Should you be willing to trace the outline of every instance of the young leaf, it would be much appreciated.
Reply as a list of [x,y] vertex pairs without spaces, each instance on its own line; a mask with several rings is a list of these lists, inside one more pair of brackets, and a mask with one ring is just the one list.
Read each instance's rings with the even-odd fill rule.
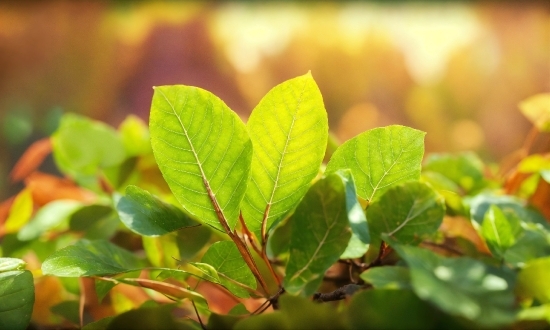
[[468,152],[469,153],[451,154],[432,154],[427,157],[424,163],[423,171],[439,173],[452,182],[463,189],[467,193],[482,187],[485,183],[484,174],[484,166],[481,160],[474,153]]
[[35,290],[33,282],[33,277],[31,272],[27,270],[9,270],[11,271],[0,272],[0,329],[8,329],[21,330],[26,329],[31,319],[35,297]]
[[136,256],[130,252],[119,247],[107,241],[101,240],[94,241],[80,240],[75,244],[64,248],[54,253],[47,258],[42,265],[42,271],[44,275],[53,275],[61,277],[72,277],[109,275],[127,272],[140,269],[140,263]]
[[405,126],[393,125],[367,131],[349,140],[340,146],[333,155],[327,166],[326,172],[328,173],[347,168],[351,170],[356,183],[358,196],[371,201],[395,184],[406,181],[420,179],[421,163],[424,152],[424,139],[425,133]]
[[331,174],[315,183],[307,193],[290,220],[292,223],[290,245],[290,256],[286,268],[286,275],[284,281],[284,286],[287,292],[295,295],[299,293],[306,295],[312,294],[320,283],[326,270],[336,261],[346,248],[351,236],[347,214],[346,189],[344,178],[341,172]]
[[238,284],[239,283],[254,289],[256,286],[256,282],[253,274],[247,266],[234,243],[227,241],[221,241],[212,244],[202,258],[201,262],[212,266],[218,273],[221,284],[238,297],[244,298],[249,297],[248,291]]
[[116,207],[121,221],[131,230],[141,235],[148,236],[158,236],[163,235],[184,227],[195,226],[197,223],[175,206],[162,201],[148,192],[135,186],[130,185],[126,189],[126,196],[120,197],[116,203]]
[[0,258],[0,272],[3,272],[15,270],[24,270],[26,265],[26,262],[20,259],[16,258]]
[[417,244],[421,242],[422,238],[435,232],[439,227],[443,219],[445,212],[445,207],[443,199],[437,195],[435,191],[426,184],[419,182],[407,182],[391,188],[384,193],[377,201],[370,205],[367,211],[367,217],[372,235],[379,237],[383,233],[396,239],[401,243],[406,244]]
[[518,285],[516,290],[522,298],[536,298],[541,303],[550,303],[550,283],[548,280],[550,277],[550,256],[529,261],[521,271],[518,276]]
[[328,121],[321,94],[312,76],[308,74],[289,80],[273,88],[260,102],[253,111],[248,121],[247,126],[254,149],[250,182],[241,207],[245,221],[251,231],[261,238],[262,225],[265,221],[264,235],[270,228],[294,209],[306,192],[318,172],[327,146],[328,128]]
[[[512,246],[513,246],[516,240],[516,234],[517,230],[515,230],[511,222],[514,219],[508,219],[497,205],[492,205],[485,215],[484,219],[481,225],[481,233],[487,243],[488,246],[492,253],[501,258],[502,258],[506,250]],[[519,221],[516,227],[519,227]]]
[[84,117],[73,114],[65,114],[62,119],[59,128],[52,137],[53,149],[53,154],[56,164],[62,172],[71,176],[75,177],[95,175],[98,169],[118,165],[123,161],[126,155],[121,139],[117,132],[112,128],[100,122],[93,121]]
[[410,268],[411,282],[415,293],[422,299],[430,302],[442,310],[452,315],[460,316],[477,323],[482,327],[498,328],[514,322],[516,309],[515,298],[512,290],[514,285],[513,275],[503,270],[493,268],[481,262],[467,257],[453,258],[444,258],[427,249],[391,243],[391,245],[406,262]]
[[245,126],[236,114],[227,107],[219,98],[200,88],[179,85],[156,87],[152,102],[150,117],[150,131],[152,148],[161,172],[177,199],[188,212],[205,223],[223,231],[233,230],[239,215],[239,206],[244,196],[249,177],[252,154],[252,145]]

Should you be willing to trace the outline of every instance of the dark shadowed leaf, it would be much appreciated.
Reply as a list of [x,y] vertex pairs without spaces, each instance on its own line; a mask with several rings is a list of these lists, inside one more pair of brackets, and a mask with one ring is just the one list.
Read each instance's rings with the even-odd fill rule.
[[315,183],[308,192],[289,221],[292,221],[290,245],[290,256],[286,268],[286,275],[284,281],[284,286],[288,293],[311,295],[320,283],[325,272],[340,256],[345,251],[351,236],[348,217],[346,198],[346,181],[345,173],[340,172],[331,174]]
[[411,290],[367,290],[354,295],[347,310],[347,316],[350,322],[352,329],[427,329],[434,328],[436,321],[433,308],[421,300]]
[[122,222],[131,230],[141,235],[150,236],[157,236],[166,234],[181,228],[197,225],[195,221],[176,207],[162,201],[148,192],[135,186],[128,186],[126,189],[126,196],[119,197],[116,207]]
[[244,319],[236,324],[234,329],[258,329],[256,330],[281,329],[287,330],[294,329],[328,329],[333,330],[346,329],[345,320],[342,313],[336,308],[329,304],[320,304],[311,302],[309,299],[290,295],[284,295],[279,298],[280,310],[272,313],[259,315]]
[[115,245],[107,241],[103,240],[90,241],[86,240],[80,240],[75,244],[64,248],[54,253],[47,258],[42,265],[42,270],[44,275],[53,275],[61,277],[70,277],[93,276],[109,275],[127,272],[133,270],[140,269],[140,262],[134,254]]
[[453,258],[444,258],[427,249],[391,243],[391,245],[406,262],[410,268],[411,282],[415,293],[422,299],[430,302],[447,313],[473,321],[484,327],[500,327],[512,323],[515,319],[516,309],[515,298],[513,292],[515,274],[489,266],[481,262],[467,257]]

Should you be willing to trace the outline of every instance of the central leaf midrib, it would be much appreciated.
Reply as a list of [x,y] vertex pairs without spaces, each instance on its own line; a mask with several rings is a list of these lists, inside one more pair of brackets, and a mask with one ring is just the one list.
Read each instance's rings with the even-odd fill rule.
[[264,213],[264,221],[268,220],[270,208],[273,203],[273,199],[278,186],[278,183],[283,162],[286,155],[286,150],[288,146],[296,118],[296,113],[298,112],[301,105],[306,84],[304,83],[298,99],[298,103],[296,107],[295,113],[292,116],[292,121],[287,135],[286,136],[285,146],[284,146],[279,163],[277,167],[277,173],[275,179],[274,184],[269,201],[266,206]]
[[[210,185],[203,169],[197,153],[196,152],[193,144],[183,123],[179,115],[176,111],[172,103],[168,99],[164,93],[159,89],[159,91],[165,99],[168,104],[172,110],[177,119],[190,146],[200,172],[203,179],[203,183],[210,199],[216,208],[215,212],[218,213],[216,210],[218,210],[222,213],[221,215],[223,219],[218,219],[224,228],[225,227],[223,222],[225,219],[223,212],[219,206],[218,202],[211,189]],[[189,97],[187,97],[186,102]]]

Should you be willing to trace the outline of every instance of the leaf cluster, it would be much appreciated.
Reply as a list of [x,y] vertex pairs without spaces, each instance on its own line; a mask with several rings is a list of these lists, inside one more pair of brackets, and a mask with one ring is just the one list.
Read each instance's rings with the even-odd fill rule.
[[[515,328],[547,326],[550,319],[550,230],[547,201],[550,163],[546,154],[529,154],[529,142],[520,150],[513,165],[498,172],[471,153],[430,155],[424,159],[424,132],[408,127],[395,125],[368,130],[333,149],[321,93],[310,73],[275,86],[256,106],[246,124],[218,97],[200,88],[180,85],[155,87],[148,127],[136,117],[129,116],[116,130],[104,124],[68,113],[48,143],[42,140],[40,148],[51,148],[57,166],[67,179],[49,179],[62,187],[46,201],[37,198],[36,180],[12,200],[0,232],[2,251],[0,262],[0,327],[22,329],[41,312],[38,302],[45,287],[59,286],[58,303],[48,306],[49,321],[91,329],[115,329],[130,324],[136,328],[205,329],[228,328],[242,329],[301,328],[353,329],[376,328]],[[550,110],[547,94],[522,102],[521,109],[533,121],[536,132],[547,129]],[[23,162],[16,166],[17,178],[37,176],[36,167]],[[68,198],[63,189],[76,192]],[[220,303],[221,297],[230,298],[229,303]]]

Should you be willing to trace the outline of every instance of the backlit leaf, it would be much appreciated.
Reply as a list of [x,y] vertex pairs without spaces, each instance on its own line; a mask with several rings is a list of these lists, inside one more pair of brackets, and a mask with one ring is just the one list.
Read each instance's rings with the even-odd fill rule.
[[98,169],[106,168],[120,164],[126,156],[124,148],[120,137],[114,129],[100,122],[94,121],[78,115],[68,113],[63,116],[59,128],[52,136],[53,150],[53,154],[57,165],[62,172],[73,177],[89,176],[97,174]]
[[0,258],[0,272],[3,272],[15,270],[22,270],[26,267],[26,262],[20,259],[16,258]]
[[7,219],[4,224],[4,233],[12,233],[16,232],[26,224],[30,219],[32,215],[33,209],[33,199],[32,195],[31,190],[27,188],[21,191],[16,197],[10,209],[9,215]]
[[420,182],[407,182],[389,189],[375,202],[371,204],[367,210],[367,218],[372,235],[379,237],[383,233],[395,238],[401,243],[410,244],[419,244],[424,237],[436,232],[442,222],[445,211],[444,201],[432,188],[425,184]]
[[212,266],[217,271],[221,284],[224,286],[235,295],[242,298],[250,296],[245,288],[234,282],[237,282],[254,289],[256,288],[256,280],[240,254],[234,242],[224,241],[213,243],[202,258],[201,262]]
[[250,182],[242,206],[243,216],[250,230],[260,238],[262,222],[266,216],[266,232],[275,224],[295,208],[308,189],[313,178],[317,175],[326,149],[328,133],[328,121],[321,94],[310,73],[290,80],[275,87],[267,93],[253,111],[248,121],[247,126],[254,149]]
[[200,88],[179,85],[156,87],[153,98],[150,117],[150,129],[152,148],[159,167],[167,183],[178,200],[187,211],[201,221],[220,230],[224,230],[226,220],[229,229],[233,229],[238,219],[240,203],[244,196],[249,177],[252,154],[252,145],[245,126],[237,115],[226,106],[219,98]]
[[549,280],[550,276],[550,257],[544,257],[527,262],[524,268],[520,272],[518,276],[518,285],[516,290],[522,298],[536,298],[541,303],[550,303],[550,284]]
[[175,206],[162,201],[148,192],[135,186],[128,186],[126,189],[126,195],[119,198],[116,206],[120,219],[129,229],[141,235],[150,236],[157,236],[166,234],[181,228],[197,225],[197,223]]
[[325,271],[337,260],[347,247],[351,235],[347,213],[346,194],[346,188],[344,178],[338,173],[333,173],[318,181],[311,187],[291,218],[290,256],[286,268],[286,275],[284,281],[284,286],[287,292],[295,295],[301,293],[306,296],[313,293],[321,282]]
[[530,97],[520,103],[519,107],[521,111],[540,131],[544,131],[546,132],[550,131],[550,93],[544,93],[542,94],[538,94]]
[[57,251],[48,257],[42,265],[42,271],[44,275],[53,275],[61,277],[70,277],[93,276],[109,275],[127,272],[140,269],[140,263],[136,256],[130,252],[119,247],[107,241],[103,240],[90,241],[86,240],[80,240],[76,244],[69,246]]
[[351,170],[356,184],[358,196],[371,201],[395,184],[406,181],[420,179],[421,163],[424,152],[424,139],[425,133],[411,128],[397,125],[390,126],[372,129],[361,134],[349,140],[340,146],[333,155],[327,166],[326,172],[328,173],[347,168]]

